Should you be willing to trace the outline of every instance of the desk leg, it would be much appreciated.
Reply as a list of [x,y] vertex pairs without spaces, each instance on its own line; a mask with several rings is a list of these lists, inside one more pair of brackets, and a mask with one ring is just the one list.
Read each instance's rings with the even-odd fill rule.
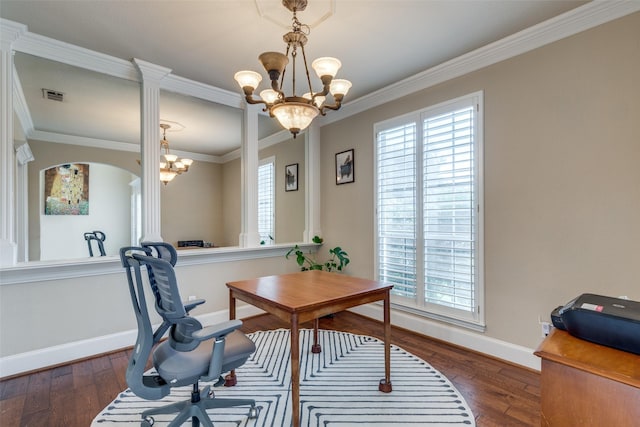
[[316,354],[321,352],[321,346],[318,342],[318,338],[319,320],[317,317],[315,320],[314,318],[314,343],[312,346],[312,353]]
[[[228,296],[230,296],[229,303],[229,319],[233,321],[236,317],[236,300],[232,293],[231,289]],[[235,372],[235,370],[231,370],[229,374],[225,378],[225,387],[231,387],[237,385],[237,378]]]
[[384,300],[384,341],[385,363],[385,378],[379,381],[379,391],[386,393],[392,392],[392,386],[390,378],[390,344],[391,336],[390,313],[390,294],[387,290]]
[[299,427],[300,419],[299,381],[300,372],[299,371],[299,338],[298,319],[297,314],[292,314],[291,319],[291,362],[292,400],[292,427]]

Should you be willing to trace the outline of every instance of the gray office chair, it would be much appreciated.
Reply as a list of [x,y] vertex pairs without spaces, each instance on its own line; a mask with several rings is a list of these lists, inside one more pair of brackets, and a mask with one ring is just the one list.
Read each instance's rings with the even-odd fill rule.
[[[225,384],[222,374],[242,366],[255,350],[255,344],[238,329],[243,322],[235,320],[203,328],[198,320],[189,316],[181,300],[169,250],[165,245],[146,244],[146,246],[120,248],[121,262],[126,271],[130,293],[138,327],[137,340],[126,371],[126,381],[132,392],[145,399],[156,400],[163,398],[171,392],[171,388],[192,385],[191,399],[144,411],[141,415],[141,426],[151,426],[154,422],[153,415],[179,413],[168,426],[180,426],[191,417],[193,427],[202,426],[214,427],[205,410],[210,409],[249,405],[249,418],[255,418],[258,414],[254,399],[220,399],[215,397],[208,386],[200,390],[199,381],[217,381],[213,387]],[[154,332],[148,312],[144,291],[144,283],[141,271],[142,265],[147,269],[155,301],[156,310],[163,319],[163,324]],[[156,373],[145,374],[147,362],[151,356]],[[158,344],[163,334],[168,330],[168,338]],[[157,247],[168,250],[164,255],[158,252]],[[157,257],[151,256],[155,250]]]

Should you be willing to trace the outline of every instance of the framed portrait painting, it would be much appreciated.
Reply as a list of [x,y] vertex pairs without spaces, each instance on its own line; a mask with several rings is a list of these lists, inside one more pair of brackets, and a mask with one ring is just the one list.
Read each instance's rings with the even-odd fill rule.
[[336,154],[335,157],[336,185],[350,183],[354,182],[355,178],[354,159],[354,150],[350,149]]
[[298,163],[285,166],[285,191],[298,191]]
[[55,166],[44,171],[44,199],[45,215],[89,215],[89,164],[74,163],[76,164],[66,164]]

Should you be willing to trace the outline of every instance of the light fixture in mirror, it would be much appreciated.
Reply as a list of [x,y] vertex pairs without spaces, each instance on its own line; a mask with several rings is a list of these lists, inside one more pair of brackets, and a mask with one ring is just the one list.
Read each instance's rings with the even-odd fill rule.
[[161,149],[162,151],[160,165],[160,179],[165,185],[169,182],[173,180],[176,176],[189,171],[189,167],[193,164],[193,160],[185,157],[181,158],[174,154],[170,154],[169,143],[166,137],[166,131],[171,128],[171,125],[167,123],[160,123],[160,127],[162,128],[163,132],[162,140],[160,142]]
[[[225,169],[223,165],[235,156],[239,156],[242,133],[242,110],[230,107],[199,98],[161,89],[160,96],[160,125],[169,125],[166,129],[165,139],[170,142],[171,154],[182,158],[187,157],[195,161],[195,167],[172,180],[169,185],[161,186],[161,233],[164,240],[178,247],[182,244],[199,244],[216,247],[237,246],[240,231],[232,225],[235,218],[240,216],[241,205],[230,202],[235,199],[239,200],[240,190],[235,188],[235,183],[240,181],[240,170]],[[229,192],[235,192],[234,197],[227,196]]]

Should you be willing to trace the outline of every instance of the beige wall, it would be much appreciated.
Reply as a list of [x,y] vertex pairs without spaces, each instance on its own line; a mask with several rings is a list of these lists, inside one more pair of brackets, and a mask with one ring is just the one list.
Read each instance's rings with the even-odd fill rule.
[[[179,240],[203,240],[218,246],[228,246],[224,240],[224,222],[222,204],[223,196],[222,165],[201,161],[195,161],[187,173],[179,175],[166,185],[161,185],[161,233],[163,240],[177,246]],[[235,215],[239,215],[239,209]]]
[[[17,284],[3,284],[0,288],[0,357],[4,357],[84,340],[95,340],[99,343],[101,337],[137,329],[124,269],[114,274],[107,274],[96,277],[55,280]],[[179,259],[176,271],[182,298],[186,299],[191,295],[206,299],[206,303],[194,310],[193,315],[200,315],[228,310],[229,299],[226,282],[274,274],[281,274],[295,271],[297,266],[281,257],[267,258],[200,265],[182,266]]]
[[[291,139],[262,149],[259,153],[259,159],[275,156],[276,191],[275,195],[276,205],[276,231],[276,243],[302,242],[305,223],[305,192],[306,187],[304,178],[305,162],[305,145],[303,140],[295,140]],[[241,229],[241,186],[240,178],[241,166],[240,159],[235,159],[225,163],[222,167],[223,194],[222,209],[224,219],[223,240],[226,246],[238,246]],[[299,163],[299,184],[298,191],[285,192],[284,173],[285,166],[294,163]]]
[[222,164],[223,174],[223,199],[222,203],[223,215],[225,219],[224,229],[222,229],[224,246],[238,246],[242,223],[241,212],[242,201],[241,200],[241,163],[239,158]]
[[[351,256],[350,274],[374,278],[373,147],[373,129],[374,123],[480,90],[484,91],[485,197],[485,301],[487,336],[533,348],[540,342],[539,316],[547,320],[552,309],[585,291],[640,300],[640,93],[640,12],[585,32],[327,126],[321,128],[322,226],[328,246],[341,245]],[[333,177],[335,152],[355,148],[355,183],[336,186]]]

